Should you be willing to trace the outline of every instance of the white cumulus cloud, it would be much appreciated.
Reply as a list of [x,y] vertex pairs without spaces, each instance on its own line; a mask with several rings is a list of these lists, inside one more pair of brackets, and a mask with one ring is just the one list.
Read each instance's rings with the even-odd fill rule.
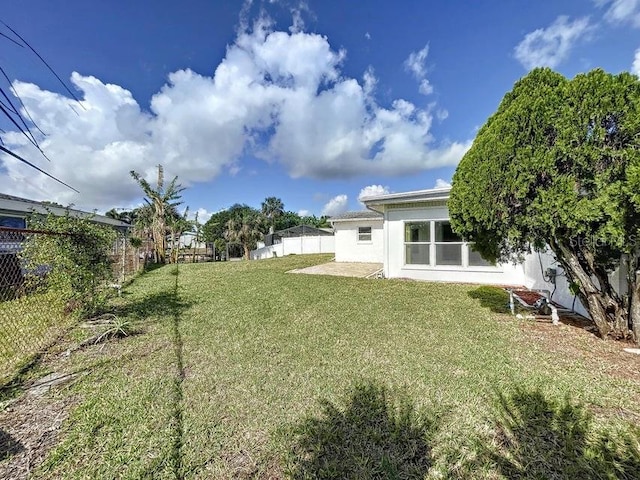
[[550,26],[536,30],[527,34],[521,42],[515,47],[514,56],[525,68],[530,69],[543,66],[554,68],[567,58],[575,43],[591,32],[594,27],[590,23],[588,17],[579,18],[571,22],[567,16],[559,16]]
[[362,205],[364,205],[361,200],[362,198],[371,196],[387,194],[390,193],[389,187],[381,185],[369,185],[361,189],[359,194],[358,199]]
[[344,194],[341,194],[334,197],[325,204],[322,210],[321,215],[333,216],[338,215],[347,211],[348,207],[348,196]]
[[426,60],[429,50],[429,45],[425,45],[424,48],[416,52],[412,52],[405,61],[404,64],[405,69],[412,74],[419,81],[419,92],[424,95],[430,95],[434,90],[432,85],[426,77],[427,72],[426,65]]
[[638,48],[635,53],[635,54],[631,69],[631,73],[632,73],[639,76],[640,78],[640,48]]
[[195,218],[196,212],[198,216],[198,223],[203,224],[207,222],[211,217],[213,213],[204,208],[199,208],[194,212],[190,212],[189,219],[194,220]]
[[306,209],[302,209],[297,212],[297,213],[300,217],[304,217],[312,215],[310,214],[312,213],[308,210]]
[[601,7],[609,6],[604,15],[605,20],[614,24],[622,24],[627,23],[637,28],[640,27],[640,0],[596,0],[595,4]]
[[436,112],[436,118],[437,116],[438,120],[443,121],[447,119],[449,115],[449,112],[445,109],[438,109]]
[[[126,88],[74,72],[70,80],[80,93],[81,108],[73,99],[18,80],[14,84],[34,120],[47,135],[41,139],[41,146],[53,162],[47,163],[18,133],[10,132],[2,137],[8,146],[79,190],[78,195],[6,156],[0,157],[0,190],[35,199],[46,199],[90,209],[106,209],[132,203],[141,195],[139,189],[128,175],[134,169],[154,183],[157,163],[164,164],[167,179],[177,174],[184,185],[209,181],[224,172],[235,174],[242,171],[242,160],[247,154],[283,166],[290,176],[323,179],[351,177],[362,175],[406,175],[433,168],[456,165],[472,142],[437,143],[431,133],[433,113],[400,98],[382,106],[375,97],[376,79],[372,69],[368,69],[360,81],[343,74],[342,67],[347,52],[332,48],[327,37],[302,31],[304,24],[296,13],[291,31],[275,31],[269,18],[262,16],[250,27],[241,19],[241,28],[211,78],[187,69],[170,73],[167,84],[151,98],[150,111],[144,111]],[[414,54],[409,68],[416,74],[424,75],[424,61],[428,52],[426,48]]]
[[435,187],[433,188],[447,188],[451,187],[451,183],[443,179],[439,178],[438,178],[435,183]]
[[428,55],[429,49],[429,45],[425,45],[424,48],[416,52],[412,52],[407,59],[404,64],[406,69],[410,72],[417,78],[423,78],[426,74],[426,68],[425,63]]

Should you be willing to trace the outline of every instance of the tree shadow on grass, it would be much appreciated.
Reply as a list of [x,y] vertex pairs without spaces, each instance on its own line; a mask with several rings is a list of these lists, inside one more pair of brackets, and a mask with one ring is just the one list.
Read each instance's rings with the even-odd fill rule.
[[0,462],[1,462],[24,450],[24,448],[22,444],[11,436],[9,433],[0,428]]
[[468,292],[468,296],[473,299],[479,300],[481,306],[485,308],[489,308],[492,312],[504,314],[505,313],[510,313],[509,300],[509,293],[499,287],[489,286],[480,286]]
[[354,387],[344,405],[337,405],[325,400],[321,402],[322,410],[318,416],[307,418],[294,429],[294,444],[289,453],[289,472],[294,479],[416,479],[424,477],[430,466],[430,441],[436,427],[435,420],[416,410],[414,404],[406,394],[394,394],[384,387],[374,384],[359,384]]
[[595,428],[593,415],[583,406],[572,404],[569,399],[561,401],[546,398],[540,390],[530,391],[517,387],[511,394],[500,393],[497,400],[498,414],[495,423],[495,434],[492,444],[480,447],[479,460],[484,463],[488,461],[496,466],[499,473],[509,479],[532,478],[577,479],[640,479],[640,432],[634,428],[634,433],[616,433]]
[[173,289],[167,289],[163,291],[147,295],[141,298],[134,300],[128,299],[125,304],[117,306],[113,309],[113,313],[118,316],[123,316],[130,317],[136,320],[143,320],[156,316],[173,318],[180,315],[194,303],[192,301],[188,301],[176,294]]

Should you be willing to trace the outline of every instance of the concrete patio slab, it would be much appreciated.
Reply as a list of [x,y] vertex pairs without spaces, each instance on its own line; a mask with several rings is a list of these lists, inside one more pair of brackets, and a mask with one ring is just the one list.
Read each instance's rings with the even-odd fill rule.
[[375,273],[383,268],[383,263],[367,263],[345,262],[330,262],[328,263],[322,264],[305,268],[292,270],[286,273],[296,273],[318,275],[340,276],[365,278]]

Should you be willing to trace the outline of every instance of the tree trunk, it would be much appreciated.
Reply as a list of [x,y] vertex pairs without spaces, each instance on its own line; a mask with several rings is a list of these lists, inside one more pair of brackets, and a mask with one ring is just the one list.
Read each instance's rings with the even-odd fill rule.
[[[170,263],[178,264],[179,239],[178,232],[173,228],[170,229],[171,247],[171,252]],[[175,247],[177,243],[178,247]]]
[[635,342],[640,345],[640,270],[635,270],[633,274],[629,276],[629,280],[634,280],[629,284],[630,300],[629,315],[631,322],[631,326]]
[[589,266],[582,264],[577,254],[567,245],[562,242],[551,242],[550,246],[572,282],[578,285],[578,296],[590,315],[601,337],[611,336],[618,339],[623,338],[628,338],[630,334],[628,327],[628,313],[619,295],[614,294],[607,275],[600,272],[593,272],[601,284],[600,288],[594,283],[589,272]]
[[165,233],[161,226],[161,225],[156,224],[153,229],[152,233],[154,245],[156,263],[165,263],[166,252],[165,247]]
[[243,244],[244,254],[244,258],[245,260],[249,260],[250,258],[250,252],[248,244],[244,243],[246,244]]

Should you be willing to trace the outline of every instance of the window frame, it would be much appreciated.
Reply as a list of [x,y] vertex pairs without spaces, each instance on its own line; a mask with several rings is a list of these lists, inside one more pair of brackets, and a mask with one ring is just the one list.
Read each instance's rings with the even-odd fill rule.
[[[448,224],[450,227],[450,220],[433,220],[433,231],[432,242],[434,246],[433,251],[434,249],[433,266],[436,267],[456,267],[460,268],[465,266],[465,255],[464,248],[465,242],[461,239],[454,241],[437,240],[438,224]],[[438,257],[439,247],[443,246],[458,246],[460,255],[459,258],[459,263],[438,263]],[[455,232],[450,232],[457,236]]]
[[[357,229],[357,243],[372,243],[373,226],[358,226]],[[360,231],[363,229],[369,229],[368,233]],[[365,238],[362,238],[364,234]],[[365,237],[368,236],[368,238]]]
[[[403,222],[403,249],[404,265],[419,266],[417,267],[430,266],[433,261],[433,250],[431,246],[433,238],[433,225],[431,221],[427,220],[415,220]],[[428,263],[407,263],[407,247],[416,246],[424,246],[427,245]],[[429,239],[426,241],[407,241],[407,227],[412,224],[418,225],[425,224],[428,226],[428,235]]]
[[[441,223],[450,223],[450,218],[431,218],[427,219],[419,219],[403,220],[402,225],[403,244],[402,248],[403,262],[403,268],[414,269],[453,270],[478,271],[491,271],[500,270],[497,264],[477,265],[469,265],[469,258],[473,242],[467,242],[463,240],[454,242],[450,241],[436,241],[436,224]],[[437,264],[437,247],[440,245],[460,245],[460,264]],[[425,224],[429,224],[429,240],[424,242],[407,242],[406,239],[407,226],[411,224]],[[407,263],[407,245],[428,245],[428,263]]]

